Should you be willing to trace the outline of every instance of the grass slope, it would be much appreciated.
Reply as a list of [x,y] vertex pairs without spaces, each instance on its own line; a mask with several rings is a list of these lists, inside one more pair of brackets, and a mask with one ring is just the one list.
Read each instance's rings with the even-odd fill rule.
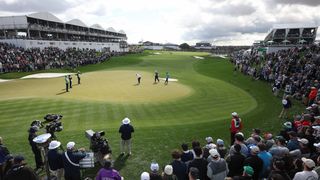
[[[28,162],[33,165],[33,157],[27,141],[27,130],[31,121],[35,119],[42,119],[46,113],[59,113],[64,115],[63,122],[64,128],[62,132],[56,134],[64,146],[69,141],[75,141],[78,146],[84,146],[88,148],[89,142],[84,136],[85,129],[104,130],[112,148],[115,161],[115,166],[126,179],[138,179],[141,171],[148,171],[152,160],[159,162],[160,166],[164,166],[171,161],[170,152],[173,148],[178,148],[183,141],[189,143],[193,140],[200,140],[204,145],[204,137],[210,136],[228,141],[229,137],[228,131],[231,111],[238,111],[244,121],[245,132],[248,136],[251,128],[256,127],[270,131],[277,131],[281,124],[277,117],[281,109],[280,100],[272,96],[269,86],[265,83],[253,80],[240,74],[233,74],[231,65],[227,61],[220,58],[214,58],[207,56],[205,60],[196,60],[191,56],[206,56],[202,53],[188,53],[176,52],[157,55],[148,52],[141,55],[132,55],[113,58],[109,61],[100,64],[81,67],[80,71],[85,72],[105,70],[122,70],[147,71],[151,73],[156,69],[163,75],[166,71],[170,72],[171,76],[178,79],[183,84],[193,88],[194,92],[191,96],[179,100],[159,103],[155,102],[147,102],[138,104],[130,103],[115,103],[72,100],[57,98],[39,98],[0,100],[0,120],[1,134],[12,153],[26,155]],[[118,130],[121,120],[126,116],[130,117],[136,129],[133,140],[133,156],[121,159],[117,158],[119,151],[119,137]],[[98,169],[92,169],[85,172],[87,176],[94,176]],[[20,77],[19,73],[6,76]]]

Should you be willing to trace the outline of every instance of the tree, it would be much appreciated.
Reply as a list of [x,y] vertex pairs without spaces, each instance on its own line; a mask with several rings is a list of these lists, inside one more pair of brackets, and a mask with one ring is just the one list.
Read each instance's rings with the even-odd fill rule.
[[187,43],[183,43],[178,46],[183,50],[187,50],[191,48],[190,45],[187,44]]

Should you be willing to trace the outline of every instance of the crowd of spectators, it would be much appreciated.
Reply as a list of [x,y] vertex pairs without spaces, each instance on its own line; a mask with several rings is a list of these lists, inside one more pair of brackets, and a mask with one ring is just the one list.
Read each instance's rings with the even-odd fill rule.
[[280,90],[284,90],[285,94],[302,101],[305,105],[310,106],[313,104],[316,97],[320,100],[320,91],[317,90],[320,88],[320,45],[307,45],[309,46],[296,47],[285,50],[281,50],[277,52],[268,54],[259,54],[259,52],[254,50],[248,51],[239,51],[231,55],[231,60],[235,66],[235,71],[239,71],[254,78],[269,82],[273,85],[272,89],[276,96]]
[[100,63],[107,60],[112,56],[119,55],[119,53],[111,52],[98,52],[93,49],[81,49],[71,48],[64,50],[58,48],[52,47],[47,47],[41,50],[39,48],[23,49],[25,48],[16,47],[13,45],[5,43],[0,43],[0,73],[17,72],[25,72],[37,70],[42,70],[56,68],[69,68],[73,69],[79,66],[90,64],[95,64]]

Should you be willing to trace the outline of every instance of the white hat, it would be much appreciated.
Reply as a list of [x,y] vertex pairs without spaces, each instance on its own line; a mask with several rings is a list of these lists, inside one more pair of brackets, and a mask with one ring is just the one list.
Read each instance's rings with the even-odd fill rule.
[[217,148],[216,144],[212,143],[208,144],[205,146],[209,149],[216,149]]
[[310,168],[314,168],[315,167],[315,163],[312,159],[308,159],[303,157],[302,159],[301,157],[301,159],[306,166]]
[[216,143],[219,145],[224,145],[224,141],[221,139],[217,139]]
[[75,142],[68,142],[67,145],[67,149],[69,149],[69,150],[73,148],[74,148],[75,144]]
[[152,162],[150,167],[151,171],[158,171],[159,169],[159,164],[155,162]]
[[54,149],[58,148],[61,144],[61,142],[54,140],[50,142],[49,147],[50,151],[52,149]]
[[220,155],[216,149],[211,149],[209,152],[212,157],[218,157],[216,156],[220,157]]
[[320,116],[315,116],[314,119],[320,119]]
[[168,175],[172,175],[173,171],[173,169],[172,165],[166,165],[164,169],[164,173]]
[[129,124],[131,122],[129,118],[128,119],[127,117],[123,119],[122,122],[124,124]]
[[287,105],[288,101],[285,99],[283,99],[282,102],[283,105]]
[[313,145],[318,148],[320,148],[320,143],[314,143]]
[[257,154],[261,151],[260,150],[258,146],[251,146],[250,149],[252,153]]
[[141,180],[150,180],[150,176],[148,172],[143,172],[141,175]]
[[213,138],[211,137],[207,137],[204,139],[208,142],[206,143],[210,143],[213,142]]
[[230,115],[234,116],[238,116],[237,112],[234,112]]
[[298,139],[298,141],[305,145],[307,145],[309,142],[307,139],[303,138],[302,139]]
[[242,136],[243,138],[244,136],[245,135],[241,132],[237,132],[239,133],[235,133]]

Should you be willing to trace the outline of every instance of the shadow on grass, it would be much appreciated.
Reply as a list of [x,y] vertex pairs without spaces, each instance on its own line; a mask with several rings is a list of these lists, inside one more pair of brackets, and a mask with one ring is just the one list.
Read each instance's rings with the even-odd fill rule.
[[119,155],[116,160],[115,160],[113,165],[114,169],[118,170],[119,171],[124,167],[126,162],[129,157],[128,153],[127,155]]
[[67,93],[66,91],[58,93],[55,95],[61,95]]

